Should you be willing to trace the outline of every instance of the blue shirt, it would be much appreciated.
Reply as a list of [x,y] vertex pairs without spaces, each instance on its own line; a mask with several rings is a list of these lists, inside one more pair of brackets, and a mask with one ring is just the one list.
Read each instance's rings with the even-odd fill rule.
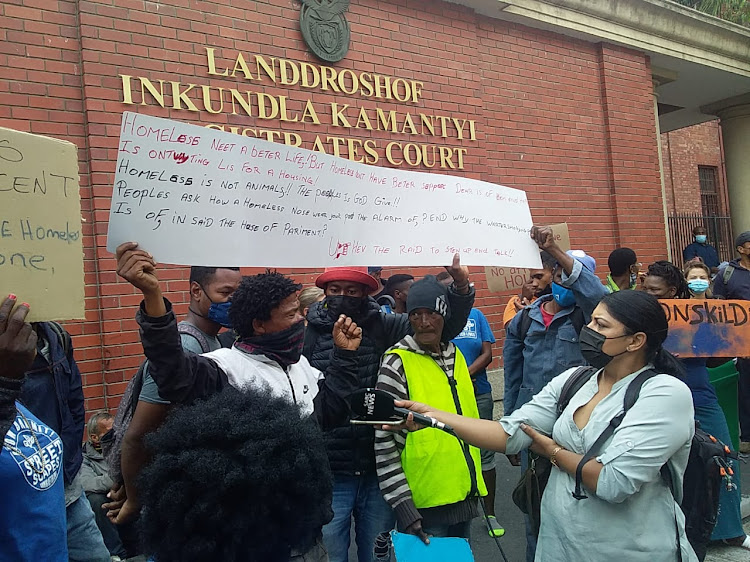
[[709,373],[706,366],[706,358],[686,358],[681,360],[686,372],[684,380],[685,384],[690,388],[693,398],[694,407],[705,406],[713,404],[718,404],[717,396],[714,388],[711,384],[709,378]]
[[685,263],[696,257],[700,257],[705,265],[711,268],[716,268],[719,266],[720,262],[716,249],[712,245],[706,244],[701,244],[697,242],[693,242],[683,250],[683,259]]
[[15,420],[5,436],[0,455],[0,495],[2,502],[0,513],[0,562],[30,562],[34,561],[63,562],[68,561],[66,518],[63,475],[63,443],[58,435],[19,403],[16,403],[17,412]]
[[[451,341],[459,348],[465,359],[468,367],[481,355],[483,342],[495,343],[495,339],[487,319],[479,309],[472,308],[464,328],[460,334]],[[476,395],[486,394],[491,392],[491,386],[487,378],[486,369],[483,369],[475,374],[474,379],[474,387]]]

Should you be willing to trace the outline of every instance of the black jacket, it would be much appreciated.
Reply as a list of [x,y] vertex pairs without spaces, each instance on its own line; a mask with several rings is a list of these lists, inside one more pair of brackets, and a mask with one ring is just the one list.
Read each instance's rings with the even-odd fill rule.
[[[149,362],[149,371],[157,385],[161,396],[172,403],[185,403],[219,392],[229,384],[227,374],[210,358],[183,351],[175,317],[171,303],[165,299],[167,314],[161,317],[151,317],[145,314],[143,302],[135,318],[140,326],[141,338],[145,354]],[[356,389],[356,352],[336,348],[332,356],[331,365],[324,379],[320,380],[318,393],[313,400],[314,406],[312,417],[323,428],[339,425],[347,419],[349,408],[346,398]]]
[[3,441],[7,432],[13,424],[16,417],[16,401],[20,396],[23,379],[12,379],[0,377],[0,442]]
[[[408,335],[413,333],[407,314],[389,314],[382,312],[374,299],[370,298],[366,314],[357,322],[363,331],[363,340],[357,352],[356,361],[359,388],[375,387],[381,358],[386,350]],[[339,473],[358,475],[375,472],[374,439],[374,429],[370,426],[348,424],[326,430],[325,434],[328,454],[332,470]],[[313,304],[309,310],[304,353],[313,367],[325,372],[330,368],[333,346],[332,328],[335,321],[328,313],[325,300]],[[452,315],[445,323],[442,338],[446,342],[457,336],[464,328],[474,302],[475,293],[473,289],[466,295],[460,295],[449,288],[448,295]]]
[[63,471],[65,485],[72,483],[79,471],[82,463],[82,443],[85,421],[84,399],[81,374],[74,358],[72,343],[66,350],[66,345],[48,323],[35,324],[39,338],[38,349],[43,348],[45,340],[48,344],[49,361],[42,353],[37,353],[32,365],[25,375],[20,401],[41,421],[57,433],[63,442],[64,457]]

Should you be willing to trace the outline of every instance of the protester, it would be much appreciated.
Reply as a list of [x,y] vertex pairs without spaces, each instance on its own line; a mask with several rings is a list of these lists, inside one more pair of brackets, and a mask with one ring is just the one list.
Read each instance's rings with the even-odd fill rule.
[[[458,349],[464,357],[473,385],[475,398],[480,419],[494,419],[494,402],[492,392],[492,387],[488,379],[486,370],[492,361],[492,344],[496,342],[490,326],[483,312],[473,307],[463,331],[451,341]],[[494,451],[482,449],[480,453],[481,459],[482,476],[487,488],[487,494],[484,499],[486,519],[490,536],[502,536],[505,531],[501,524],[497,521],[495,507],[496,472],[495,455]]]
[[144,507],[142,515],[143,536],[147,552],[160,562],[208,561],[227,562],[261,561],[266,562],[325,562],[327,558],[319,538],[321,526],[331,518],[331,477],[321,433],[314,423],[289,400],[255,388],[243,392],[228,388],[206,400],[175,410],[158,431],[146,438],[152,459],[143,471],[142,496]]
[[620,290],[635,289],[638,282],[638,275],[640,270],[641,264],[637,262],[636,252],[629,248],[623,247],[616,249],[610,253],[608,260],[608,265],[610,272],[607,277],[606,286],[610,292],[616,292]]
[[720,263],[717,251],[714,246],[707,243],[707,231],[705,227],[701,226],[697,226],[693,228],[694,241],[683,249],[683,262],[687,263],[696,258],[698,258],[710,268],[711,272],[715,274],[718,270]]
[[377,281],[377,288],[373,290],[372,294],[373,298],[377,301],[381,296],[385,294],[385,284],[387,283],[387,279],[382,279],[382,267],[378,266],[369,266],[367,269],[368,276],[369,275]]
[[[359,562],[372,562],[373,550],[377,545],[376,559],[389,559],[387,534],[393,529],[395,515],[380,493],[375,467],[374,430],[370,426],[353,425],[335,428],[325,432],[329,459],[334,476],[333,520],[324,529],[324,541],[331,562],[347,562],[353,517]],[[362,344],[357,352],[358,388],[375,387],[380,360],[384,352],[412,332],[407,314],[385,314],[369,295],[378,289],[378,285],[364,267],[329,268],[317,278],[316,285],[324,289],[326,298],[309,309],[304,351],[312,366],[324,371],[328,368],[333,346],[331,332],[335,321],[341,313],[348,315],[362,328]],[[454,280],[447,297],[453,314],[445,323],[441,341],[447,342],[460,333],[466,323],[474,298],[474,291],[468,279],[468,269],[462,267],[457,254],[452,265],[447,269]]]
[[68,562],[68,554],[63,471],[63,443],[58,434],[20,403],[19,399],[25,376],[35,357],[37,347],[37,333],[30,324],[25,322],[30,306],[25,303],[16,306],[16,296],[11,294],[0,303],[0,436],[3,440],[0,456],[0,492],[3,501],[0,511],[0,560],[11,562]]
[[[750,300],[750,231],[745,231],[738,236],[735,244],[739,259],[734,259],[720,269],[715,277],[712,290],[715,297],[727,299]],[[750,357],[738,358],[737,367],[739,372],[738,385],[738,400],[741,441],[740,446],[740,453],[750,453]]]
[[[607,290],[594,274],[596,264],[595,260],[580,250],[565,252],[556,244],[551,227],[533,227],[531,235],[540,248],[544,267],[552,272],[551,295],[542,296],[512,320],[506,329],[506,337],[503,349],[504,371],[504,414],[508,415],[528,402],[555,377],[570,367],[584,363],[579,344],[579,334],[583,326],[588,322],[591,312]],[[530,562],[535,558],[536,534],[530,519],[526,516],[527,549],[525,558]],[[525,471],[528,466],[528,454],[524,450],[520,456],[508,455],[510,462]]]
[[714,298],[710,289],[711,279],[711,273],[710,268],[701,262],[694,261],[684,267],[684,274],[691,297],[700,299],[707,298]]
[[[450,425],[461,439],[475,446],[503,452],[517,452],[527,447],[552,462],[551,474],[541,501],[541,523],[535,561],[578,562],[585,560],[627,560],[631,562],[681,561],[692,562],[698,560],[685,535],[684,518],[677,503],[694,433],[692,400],[688,387],[677,378],[682,366],[662,346],[669,329],[662,305],[652,296],[640,291],[622,291],[606,295],[593,312],[591,322],[581,332],[581,351],[598,370],[573,396],[558,418],[557,403],[562,387],[575,369],[567,370],[544,387],[532,400],[498,422],[468,418],[410,401],[395,403]],[[635,402],[598,453],[583,466],[582,481],[585,500],[573,497],[576,470],[584,455],[623,408],[624,395],[630,383],[652,364],[658,374],[645,381]],[[667,462],[677,495],[675,499],[659,470]],[[406,425],[411,431],[420,427],[410,420]],[[425,428],[420,433],[437,431]]]
[[407,274],[394,274],[388,280],[385,286],[384,293],[393,299],[393,305],[386,304],[381,306],[381,310],[387,313],[402,313],[406,312],[406,302],[409,290],[414,281],[414,276]]
[[[190,299],[186,318],[177,325],[183,350],[199,354],[217,350],[223,347],[218,337],[219,330],[230,327],[228,314],[230,299],[242,279],[238,268],[193,266],[190,271],[189,289]],[[135,520],[140,510],[140,504],[136,482],[141,470],[148,459],[144,442],[145,436],[158,428],[164,420],[170,408],[170,402],[162,397],[146,363],[143,368],[143,381],[137,400],[136,408],[122,440],[120,464],[124,503],[108,503],[104,506],[109,509],[109,516],[115,524],[122,525]]]
[[[452,435],[430,432],[402,434],[380,431],[376,435],[375,447],[378,479],[384,498],[395,511],[399,531],[416,535],[428,542],[428,536],[469,538],[471,519],[477,516],[477,498],[487,494],[484,482],[479,474],[482,467],[478,449],[466,448]],[[446,288],[432,275],[413,284],[407,302],[408,317],[415,335],[408,335],[386,352],[379,370],[377,388],[390,392],[396,399],[412,399],[439,404],[441,408],[475,418],[479,417],[467,361],[454,344],[440,341],[445,321],[451,314]]]
[[533,303],[537,298],[551,293],[550,285],[553,271],[556,265],[556,261],[545,252],[541,252],[542,265],[542,269],[533,269],[529,271],[529,277],[522,287],[521,296],[515,295],[511,298],[506,306],[503,316],[503,326],[507,328],[507,326],[517,313]]
[[60,325],[52,322],[32,323],[37,336],[36,355],[25,377],[19,401],[63,441],[63,477],[64,481],[69,561],[74,562],[110,562],[110,556],[96,523],[95,517],[80,481],[79,472],[82,462],[82,442],[85,422],[84,401],[81,375],[75,360],[71,337]]
[[229,310],[229,319],[239,338],[232,349],[223,349],[200,355],[183,351],[179,342],[177,325],[171,304],[162,294],[153,257],[132,241],[117,247],[118,274],[142,292],[145,297],[135,318],[140,326],[143,347],[160,394],[173,402],[185,403],[209,396],[227,387],[268,389],[274,394],[296,404],[305,415],[311,416],[322,426],[335,426],[347,419],[349,411],[347,398],[356,387],[356,352],[362,339],[361,329],[342,313],[333,325],[332,334],[333,347],[330,364],[325,373],[310,366],[306,358],[301,355],[305,327],[300,313],[297,293],[301,287],[288,277],[273,271],[243,278],[233,296]]
[[[680,360],[687,374],[683,380],[691,390],[696,419],[703,430],[726,444],[731,444],[731,438],[724,413],[719,404],[716,393],[709,380],[706,358],[684,358]],[[719,508],[716,525],[711,536],[711,540],[722,540],[728,544],[750,550],[750,539],[743,530],[740,505],[741,499],[740,464],[727,459],[734,471],[736,487],[733,491],[728,491],[725,486],[721,486]],[[674,265],[666,261],[658,261],[649,266],[647,276],[644,283],[644,291],[660,299],[687,298],[706,298],[704,284],[699,285],[704,290],[696,296],[683,275]],[[697,269],[705,276],[707,266],[694,266],[688,273]],[[718,365],[726,362],[727,358],[718,358],[712,362]]]
[[299,292],[300,312],[305,319],[305,324],[307,324],[307,316],[310,306],[315,302],[321,301],[324,297],[324,291],[318,287],[308,287]]
[[102,453],[101,437],[111,429],[115,418],[107,412],[98,412],[91,416],[87,425],[87,441],[82,448],[83,460],[80,472],[81,484],[92,507],[97,525],[102,535],[105,544],[114,560],[121,558],[126,558],[127,554],[119,534],[118,528],[107,518],[106,513],[102,506],[110,502],[107,496],[114,483],[109,473],[109,468]]

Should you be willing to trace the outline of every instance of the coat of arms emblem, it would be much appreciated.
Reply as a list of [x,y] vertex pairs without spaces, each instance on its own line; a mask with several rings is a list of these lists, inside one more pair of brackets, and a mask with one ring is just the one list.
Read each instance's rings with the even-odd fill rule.
[[345,56],[348,51],[350,36],[350,29],[344,15],[350,4],[350,0],[301,0],[302,4],[300,15],[300,24],[302,35],[307,45],[316,56],[327,62],[338,62]]

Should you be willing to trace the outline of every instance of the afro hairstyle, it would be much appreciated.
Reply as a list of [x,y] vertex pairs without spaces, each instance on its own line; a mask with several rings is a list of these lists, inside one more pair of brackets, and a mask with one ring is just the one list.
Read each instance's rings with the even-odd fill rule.
[[146,443],[152,458],[140,475],[139,482],[142,503],[141,534],[146,551],[160,562],[275,562],[288,561],[292,552],[305,552],[314,545],[323,525],[331,519],[332,478],[321,432],[313,420],[302,416],[297,406],[267,392],[241,391],[230,387],[204,401],[174,409],[159,430],[149,436]]
[[241,339],[254,335],[253,320],[257,319],[263,321],[270,319],[272,310],[279,306],[282,301],[303,288],[300,284],[295,283],[293,279],[275,271],[268,270],[264,273],[243,277],[239,286],[232,296],[229,317],[233,328]]

